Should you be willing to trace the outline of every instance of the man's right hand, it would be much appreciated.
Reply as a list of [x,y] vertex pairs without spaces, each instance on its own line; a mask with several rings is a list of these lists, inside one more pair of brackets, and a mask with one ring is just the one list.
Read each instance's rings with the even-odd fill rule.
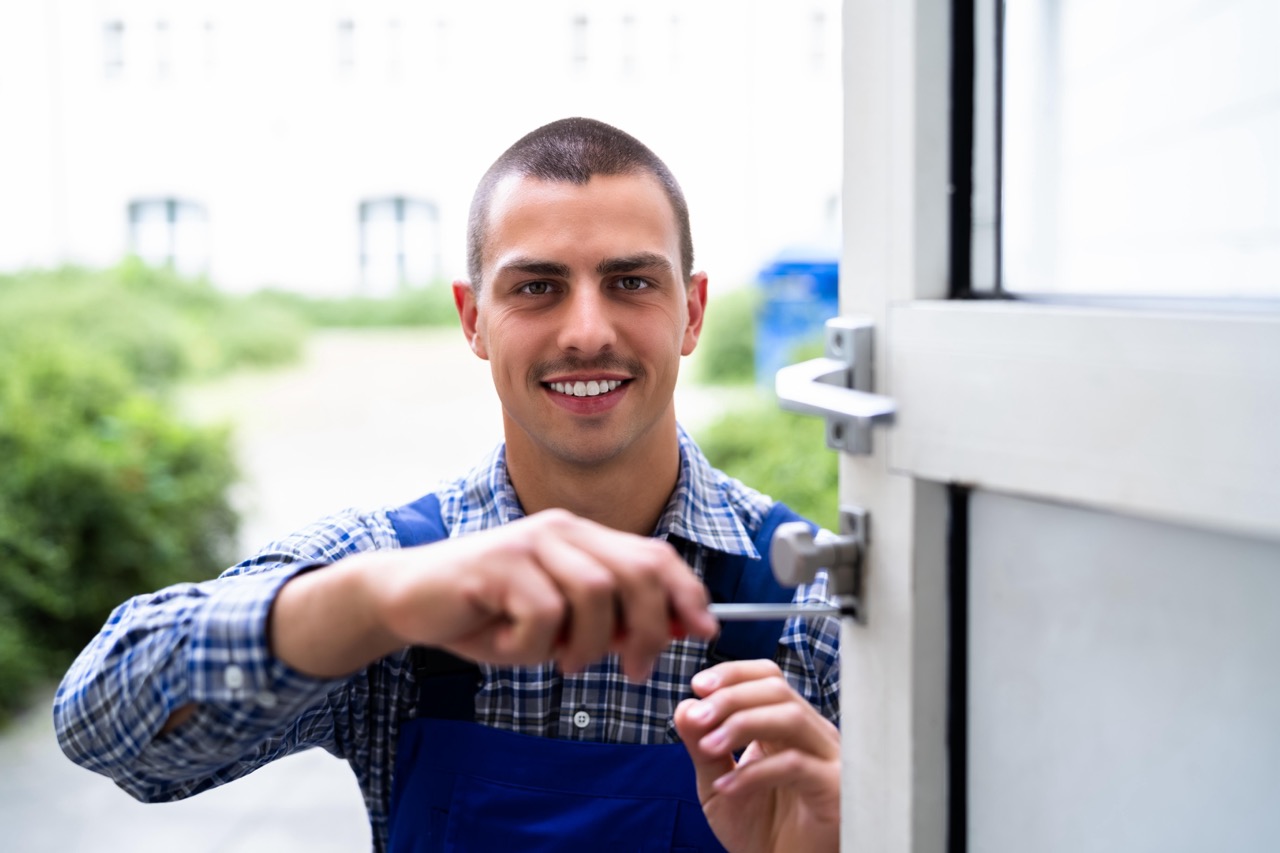
[[706,589],[670,545],[662,541],[613,530],[562,510],[549,510],[499,528],[410,549],[366,552],[290,580],[280,591],[272,609],[271,648],[280,659],[297,670],[325,678],[346,675],[399,648],[414,644],[441,647],[475,661],[511,665],[556,661],[565,671],[577,671],[611,652],[618,652],[625,675],[634,680],[646,680],[658,655],[670,642],[673,631],[710,639],[718,626],[707,610]]

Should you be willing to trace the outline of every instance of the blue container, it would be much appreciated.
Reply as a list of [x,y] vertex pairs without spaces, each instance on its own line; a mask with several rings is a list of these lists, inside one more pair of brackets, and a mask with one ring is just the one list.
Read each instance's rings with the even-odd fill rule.
[[825,321],[838,315],[838,258],[829,253],[793,250],[779,255],[758,274],[757,283],[761,293],[756,315],[755,356],[756,384],[772,388],[777,370],[796,361],[795,352],[799,347],[822,342]]

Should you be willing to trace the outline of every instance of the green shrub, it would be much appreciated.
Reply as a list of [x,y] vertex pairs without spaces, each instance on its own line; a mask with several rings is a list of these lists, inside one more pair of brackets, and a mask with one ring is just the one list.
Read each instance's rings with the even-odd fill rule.
[[757,291],[750,287],[742,287],[711,298],[706,311],[703,331],[696,354],[696,377],[706,384],[737,384],[753,382],[755,377],[755,314],[759,299]]
[[755,405],[727,412],[717,421],[698,431],[697,440],[711,463],[730,475],[788,505],[798,513],[831,530],[838,530],[838,454],[826,447],[824,420],[782,411],[771,398]]
[[53,345],[60,341],[111,355],[146,387],[161,388],[182,377],[214,375],[242,366],[270,366],[289,362],[298,358],[307,328],[297,315],[282,308],[222,294],[204,280],[182,279],[166,269],[151,268],[130,258],[114,268],[100,272],[72,267],[0,278],[0,347],[11,350]]
[[227,564],[237,521],[226,495],[236,476],[226,430],[190,427],[178,421],[167,404],[167,393],[177,379],[222,372],[243,365],[275,364],[297,357],[306,327],[292,314],[221,294],[204,281],[183,279],[132,260],[104,272],[72,268],[0,277],[0,717],[22,703],[33,684],[57,676],[99,628],[111,609],[129,596],[179,582],[210,577]]
[[355,328],[421,326],[446,326],[458,323],[451,287],[441,282],[425,287],[406,288],[384,297],[361,296],[325,298],[278,290],[263,290],[250,297],[254,304],[287,310],[316,328]]
[[0,658],[0,714],[18,705],[34,679],[57,675],[100,627],[111,609],[129,595],[179,582],[213,576],[228,560],[223,548],[233,540],[236,518],[225,495],[235,476],[227,432],[183,425],[152,395],[140,390],[122,363],[88,345],[62,343],[0,352],[0,516]]

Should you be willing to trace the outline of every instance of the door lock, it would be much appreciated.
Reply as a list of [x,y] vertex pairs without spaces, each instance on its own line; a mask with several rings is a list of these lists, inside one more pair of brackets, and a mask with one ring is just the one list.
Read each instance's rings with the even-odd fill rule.
[[828,569],[828,594],[839,602],[839,613],[865,623],[865,611],[862,594],[864,561],[868,540],[868,513],[860,507],[843,506],[840,513],[840,534],[821,533],[816,538],[807,523],[793,522],[779,525],[769,551],[775,577],[782,586],[793,586],[812,582],[820,569]]

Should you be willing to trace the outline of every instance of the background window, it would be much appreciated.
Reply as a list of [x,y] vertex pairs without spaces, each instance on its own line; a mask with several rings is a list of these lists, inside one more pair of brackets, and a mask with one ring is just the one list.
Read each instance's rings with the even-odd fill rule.
[[586,15],[579,14],[574,16],[572,20],[571,45],[571,53],[574,71],[580,73],[585,72],[588,59],[588,19]]
[[154,266],[167,266],[186,276],[206,275],[208,268],[208,217],[205,207],[201,203],[169,197],[160,198],[136,199],[128,204],[129,238],[130,251],[148,264]]
[[348,72],[354,68],[355,60],[355,25],[352,19],[340,19],[337,24],[336,45],[336,61],[339,71]]
[[405,287],[429,284],[440,276],[439,215],[437,206],[431,201],[400,196],[364,200],[359,206],[361,288],[369,295],[388,294]]
[[108,78],[116,77],[122,74],[124,66],[124,25],[122,21],[114,20],[103,23],[103,49],[104,75]]
[[390,19],[387,26],[387,52],[388,72],[391,77],[400,77],[402,62],[402,25],[398,19]]
[[156,24],[156,66],[157,78],[166,79],[171,73],[172,54],[171,35],[169,22],[165,20],[159,20]]
[[203,55],[204,67],[210,70],[214,68],[216,64],[216,24],[211,20],[206,20],[203,26]]
[[621,70],[624,76],[628,76],[634,73],[636,69],[637,50],[636,39],[636,18],[631,15],[625,15],[621,21]]

